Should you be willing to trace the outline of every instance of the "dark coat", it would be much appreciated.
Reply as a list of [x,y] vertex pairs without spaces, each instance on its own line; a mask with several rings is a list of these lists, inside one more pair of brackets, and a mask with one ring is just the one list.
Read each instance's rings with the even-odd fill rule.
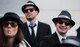
[[42,39],[40,43],[40,47],[57,47],[60,43],[59,39],[56,32],[54,34],[46,36]]
[[77,32],[77,36],[80,40],[80,27],[76,30]]
[[30,35],[28,27],[26,23],[24,25],[24,29],[25,31],[23,33],[25,38],[29,43],[32,47],[39,47],[40,41],[41,40],[43,36],[50,35],[51,33],[51,27],[47,24],[40,22],[38,22],[38,27],[37,32],[36,39],[35,43],[33,43],[31,37],[30,39]]

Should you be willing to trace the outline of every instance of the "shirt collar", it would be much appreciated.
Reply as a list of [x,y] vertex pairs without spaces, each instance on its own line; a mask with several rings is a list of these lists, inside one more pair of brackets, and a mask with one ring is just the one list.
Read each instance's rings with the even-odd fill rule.
[[[36,27],[38,24],[38,20],[35,21]],[[30,22],[31,21],[27,21],[27,25],[29,26]]]
[[61,39],[63,38],[58,32],[57,30],[56,32],[58,36],[60,40]]
[[59,34],[57,30],[56,33],[57,33],[60,43],[61,41],[61,39],[64,38],[66,39],[66,36],[64,37]]

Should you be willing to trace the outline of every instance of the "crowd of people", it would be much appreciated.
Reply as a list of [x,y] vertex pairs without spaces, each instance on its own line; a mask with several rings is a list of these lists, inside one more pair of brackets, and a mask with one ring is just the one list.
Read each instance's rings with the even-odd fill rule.
[[9,12],[5,13],[3,17],[0,18],[0,47],[80,47],[80,27],[76,30],[77,32],[77,36],[67,36],[66,34],[68,31],[69,30],[75,25],[75,21],[73,19],[72,21],[72,17],[70,13],[66,10],[62,10],[60,14],[58,15],[59,16],[52,19],[53,24],[55,24],[56,30],[52,35],[51,33],[52,31],[50,25],[46,23],[42,22],[41,23],[38,19],[37,21],[37,17],[40,11],[39,7],[33,2],[31,1],[29,1],[21,7],[21,9],[23,13],[23,14],[26,16],[22,18],[24,19],[20,19],[19,15],[17,13],[13,12]]

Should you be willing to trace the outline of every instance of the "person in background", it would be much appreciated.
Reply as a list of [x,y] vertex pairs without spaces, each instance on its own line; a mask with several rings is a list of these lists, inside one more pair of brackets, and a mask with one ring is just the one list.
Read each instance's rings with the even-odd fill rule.
[[80,40],[80,25],[79,28],[75,31],[77,31],[77,38],[79,38]]
[[60,44],[59,47],[80,47],[80,39],[76,38],[75,39],[73,38],[71,39],[67,39],[63,41],[64,42]]
[[68,11],[64,10],[62,10],[58,17],[52,19],[52,20],[54,23],[56,28],[56,32],[55,32],[51,35],[43,37],[43,38],[40,43],[40,47],[57,47],[61,42],[62,44],[63,40],[65,40],[67,36],[66,35],[66,34],[68,31],[69,30],[75,25],[75,22],[71,19],[71,15]]
[[39,21],[38,22],[37,17],[40,11],[39,9],[34,2],[30,1],[29,1],[24,5],[23,5],[21,9],[22,9],[22,11],[24,14],[27,20],[26,24],[25,22],[24,25],[24,29],[25,31],[23,33],[25,38],[29,43],[32,47],[39,47],[40,41],[43,36],[50,35],[51,33],[51,29],[50,25],[47,24]]
[[25,22],[26,24],[27,20],[24,15],[21,19],[24,24]]
[[6,12],[2,18],[0,18],[0,47],[31,47],[27,41],[25,40],[23,35],[22,32],[23,28],[22,30],[23,26],[23,24],[19,17],[16,13],[12,12],[7,12],[7,14]]

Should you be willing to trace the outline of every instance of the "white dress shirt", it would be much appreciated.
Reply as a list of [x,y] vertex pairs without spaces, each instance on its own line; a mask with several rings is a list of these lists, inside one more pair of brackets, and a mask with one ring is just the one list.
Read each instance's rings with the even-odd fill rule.
[[[38,22],[37,19],[35,22],[36,26],[34,28],[34,33],[36,37],[37,32]],[[30,22],[31,21],[27,21],[28,28],[30,32],[29,32],[31,36],[32,32],[30,26],[29,28]]]
[[56,33],[57,33],[60,43],[62,43],[62,38],[66,39],[66,36],[64,37],[59,34],[57,30]]

